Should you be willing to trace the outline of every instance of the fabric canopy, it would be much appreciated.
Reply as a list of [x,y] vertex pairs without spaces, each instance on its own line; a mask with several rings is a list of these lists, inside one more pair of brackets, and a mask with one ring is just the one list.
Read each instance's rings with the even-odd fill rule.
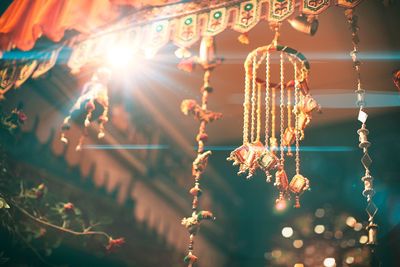
[[103,26],[119,17],[121,10],[121,5],[128,5],[138,9],[148,6],[157,6],[177,2],[177,0],[162,0],[148,1],[126,0],[28,0],[15,0],[8,8],[0,18],[0,50],[4,51],[16,48],[23,50],[29,50],[33,48],[37,39],[44,36],[55,42],[60,41],[63,37],[66,30],[75,30],[81,33],[92,33],[99,27]]

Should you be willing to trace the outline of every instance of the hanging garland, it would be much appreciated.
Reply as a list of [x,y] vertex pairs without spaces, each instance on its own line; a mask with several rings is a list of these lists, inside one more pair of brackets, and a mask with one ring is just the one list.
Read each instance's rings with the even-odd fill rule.
[[352,58],[353,64],[357,77],[357,90],[355,91],[357,99],[357,105],[359,108],[358,120],[362,123],[361,128],[356,132],[359,136],[359,148],[363,150],[363,155],[361,162],[365,170],[365,174],[361,179],[364,185],[363,196],[367,198],[367,203],[366,211],[368,215],[368,224],[367,228],[368,232],[368,245],[377,245],[377,233],[378,225],[374,222],[374,218],[378,210],[373,200],[375,192],[373,184],[373,179],[369,168],[372,162],[372,160],[369,155],[368,150],[371,144],[368,140],[368,136],[369,132],[366,126],[366,122],[368,115],[365,111],[365,91],[363,88],[361,80],[361,73],[360,69],[361,63],[358,58],[359,48],[358,50],[359,39],[358,30],[359,32],[358,17],[354,13],[354,9],[346,9],[345,15],[350,26],[352,37],[353,51],[350,53]]
[[[110,47],[118,46],[121,42],[127,42],[132,51],[139,51],[149,57],[153,56],[170,41],[179,47],[177,54],[185,58],[191,56],[187,49],[202,38],[202,36],[215,36],[229,28],[239,33],[239,42],[249,44],[248,32],[263,20],[274,22],[282,22],[293,15],[297,8],[304,17],[319,15],[331,6],[336,5],[347,8],[353,8],[362,2],[362,0],[269,0],[255,0],[211,1],[198,0],[189,2],[183,1],[177,4],[160,7],[147,8],[127,16],[120,21],[97,31],[90,35],[84,34],[77,36],[66,42],[72,51],[67,63],[73,73],[79,72],[82,67],[89,64],[97,63],[104,60],[104,52]],[[43,60],[36,62],[31,53],[22,54],[18,64],[12,59],[14,51],[5,52],[0,67],[0,101],[7,91],[20,85],[30,77],[36,78],[42,75],[54,66],[63,43],[50,51],[43,51],[38,53]],[[21,80],[17,83],[19,73],[23,73]]]
[[[300,162],[299,143],[304,137],[304,130],[311,121],[311,113],[321,108],[311,96],[307,84],[307,79],[310,66],[304,55],[292,48],[278,44],[279,30],[280,23],[271,25],[275,30],[275,37],[272,44],[254,49],[248,56],[244,64],[245,70],[245,85],[243,127],[243,144],[232,152],[227,160],[233,161],[233,165],[239,165],[239,174],[248,173],[247,178],[251,178],[259,168],[265,172],[267,182],[271,181],[272,176],[270,172],[276,169],[274,185],[280,190],[277,203],[289,199],[291,193],[295,195],[295,207],[300,208],[299,196],[309,188],[309,180],[300,174]],[[293,156],[290,146],[295,143],[295,157],[296,167],[295,174],[289,184],[285,167],[285,149],[287,156]],[[279,53],[279,83],[271,83],[271,64],[270,60],[273,53]],[[261,141],[261,85],[265,84],[265,138],[264,145]],[[286,81],[285,63],[290,63],[293,68],[293,80]],[[265,66],[265,82],[257,77],[257,72],[263,63]],[[279,90],[279,115],[276,111],[276,90]],[[276,129],[276,116],[279,116],[279,133]],[[294,102],[293,107],[291,101],[294,90]],[[285,94],[286,92],[287,103],[285,109]],[[293,127],[292,122],[293,115],[295,122]],[[285,119],[288,123],[285,128]],[[278,132],[279,137],[275,136]]]
[[119,22],[88,37],[84,36],[76,38],[76,44],[72,46],[73,52],[67,65],[74,71],[78,71],[82,66],[97,60],[103,56],[104,48],[115,45],[122,40],[127,40],[131,44],[131,49],[138,51],[144,51],[146,55],[154,55],[171,40],[180,49],[178,54],[184,57],[190,57],[187,49],[200,40],[202,36],[215,36],[229,28],[239,33],[239,41],[245,44],[249,43],[248,32],[264,19],[270,22],[282,22],[294,14],[297,7],[301,14],[313,16],[320,14],[329,7],[335,5],[349,8],[357,6],[362,0],[339,0],[335,1],[323,0],[319,1],[311,0],[246,0],[222,1],[193,1],[134,13]]
[[193,115],[200,123],[199,130],[195,140],[198,141],[197,156],[192,165],[192,176],[194,179],[194,185],[188,192],[193,196],[192,207],[192,213],[191,217],[183,218],[181,223],[189,230],[189,240],[188,253],[183,260],[191,267],[199,259],[194,254],[194,239],[199,230],[201,222],[204,220],[216,220],[210,211],[199,210],[199,202],[202,191],[200,184],[200,181],[207,166],[209,156],[212,154],[211,151],[205,151],[204,144],[208,141],[208,136],[206,132],[206,124],[221,118],[222,114],[208,110],[207,105],[209,94],[214,90],[210,85],[210,78],[211,72],[221,60],[215,57],[215,50],[213,37],[203,37],[200,48],[200,54],[196,61],[204,69],[204,78],[203,85],[200,91],[202,92],[201,104],[197,104],[196,100],[190,99],[183,100],[181,106],[181,111],[186,115]]

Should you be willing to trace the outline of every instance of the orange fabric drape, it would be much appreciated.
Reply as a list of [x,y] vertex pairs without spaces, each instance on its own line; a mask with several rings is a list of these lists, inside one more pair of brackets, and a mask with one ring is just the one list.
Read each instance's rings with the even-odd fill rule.
[[56,42],[61,40],[66,30],[75,30],[82,33],[91,33],[97,28],[103,26],[112,21],[118,18],[120,5],[128,5],[138,9],[149,6],[157,6],[179,2],[181,0],[150,0],[146,1],[140,0],[15,0],[8,8],[0,18],[0,51],[8,50],[13,48],[17,48],[23,50],[29,50],[33,48],[37,39],[43,35]]
[[129,5],[134,7],[137,9],[138,9],[149,6],[159,6],[166,5],[174,3],[180,2],[183,0],[110,0],[113,4],[120,5]]
[[118,16],[118,6],[114,5],[108,0],[15,0],[4,13],[0,19],[0,49],[4,51],[13,48],[17,48],[23,50],[28,50],[32,48],[39,37],[43,35],[56,42],[61,40],[64,34],[65,30],[73,29],[83,33],[90,33],[95,29],[106,24],[111,21],[115,20]]

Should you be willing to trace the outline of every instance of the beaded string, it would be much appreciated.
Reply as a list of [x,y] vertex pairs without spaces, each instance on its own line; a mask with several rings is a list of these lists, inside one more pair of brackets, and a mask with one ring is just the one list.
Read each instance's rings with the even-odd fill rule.
[[262,83],[257,83],[257,130],[256,141],[258,142],[260,141],[261,129],[261,95]]
[[[296,110],[295,115],[295,156],[296,174],[299,175],[300,173],[300,164],[299,145],[300,136],[299,121],[299,112],[300,111]],[[295,101],[294,105],[296,106],[298,104],[299,100],[300,89],[298,76],[297,63],[293,62],[295,77],[295,94],[294,92],[295,97]],[[304,78],[303,76],[302,79]]]
[[251,96],[251,142],[254,142],[255,140],[255,125],[256,101],[256,63],[256,57],[253,58],[252,71],[252,77]]
[[[287,128],[289,132],[292,128],[292,114],[291,95],[291,91],[290,87],[287,87]],[[288,156],[292,156],[291,147],[290,141],[289,143],[288,141],[287,148],[287,154]]]
[[249,119],[250,99],[250,77],[251,75],[249,66],[245,64],[245,73],[246,71],[245,80],[245,91],[243,107],[244,108],[243,125],[243,144],[244,144],[248,143],[249,127]]
[[[275,124],[276,120],[276,87],[274,86],[272,87],[271,104],[271,136],[270,141],[276,139],[276,135],[275,134],[276,128]],[[271,149],[274,148],[273,144],[270,144]]]
[[281,164],[284,165],[284,151],[283,140],[284,122],[284,91],[285,87],[284,82],[284,56],[282,51],[280,54],[280,156]]
[[[199,230],[201,220],[213,220],[215,219],[213,215],[210,211],[199,210],[199,201],[202,191],[200,187],[200,180],[202,175],[206,168],[209,155],[211,155],[211,151],[204,151],[204,143],[207,141],[208,137],[205,130],[208,122],[213,121],[199,115],[196,119],[200,119],[200,124],[198,133],[196,139],[198,142],[197,156],[192,165],[192,175],[194,179],[194,185],[189,192],[193,197],[192,204],[192,213],[191,217],[182,219],[182,224],[189,230],[189,239],[188,252],[184,259],[184,260],[188,265],[188,267],[192,267],[194,263],[196,263],[198,259],[193,253],[195,236]],[[201,102],[201,113],[209,113],[218,114],[207,110],[208,97],[212,90],[210,86],[210,79],[211,69],[206,67],[204,75],[203,86],[201,90],[202,95]]]
[[270,52],[268,51],[266,55],[266,86],[265,105],[266,108],[265,113],[265,146],[268,150],[269,144],[269,134],[270,114],[270,67]]
[[349,24],[352,36],[352,41],[353,49],[350,54],[352,59],[354,68],[357,76],[357,90],[355,91],[357,99],[357,105],[359,108],[358,120],[362,123],[361,127],[357,132],[359,136],[359,148],[361,148],[363,152],[363,156],[361,162],[365,170],[365,174],[361,179],[364,184],[363,196],[367,199],[367,203],[366,211],[368,215],[368,224],[367,228],[368,234],[368,244],[372,246],[377,244],[377,235],[378,225],[374,222],[374,218],[378,210],[373,200],[375,192],[373,184],[373,178],[371,175],[369,168],[372,162],[368,152],[368,149],[371,144],[368,140],[367,135],[368,137],[369,132],[366,126],[366,122],[368,115],[364,110],[365,104],[365,91],[362,87],[361,78],[361,73],[360,69],[361,63],[357,57],[359,50],[358,43],[359,45],[359,37],[358,33],[359,29],[358,22],[358,17],[354,14],[352,9],[346,9],[345,14]]

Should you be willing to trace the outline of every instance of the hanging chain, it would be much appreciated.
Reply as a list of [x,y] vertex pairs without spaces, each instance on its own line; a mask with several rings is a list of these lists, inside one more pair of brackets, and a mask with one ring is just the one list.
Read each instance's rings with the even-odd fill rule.
[[[276,139],[276,87],[274,86],[272,87],[271,104],[271,135],[270,142],[271,140],[272,139]],[[270,144],[271,148],[271,149],[275,149],[274,145]]]
[[245,66],[245,93],[243,106],[244,110],[243,129],[243,144],[244,144],[248,143],[249,129],[249,119],[250,99],[250,76],[249,67],[247,66]]
[[[299,124],[298,119],[299,121],[299,110],[295,109],[295,156],[296,174],[299,175],[300,173],[300,164],[299,145],[300,133]],[[298,105],[299,99],[300,90],[298,74],[297,64],[295,61],[294,63],[295,83],[295,90],[294,94],[295,98],[294,104],[295,108]],[[304,79],[304,74],[302,71],[301,79]]]
[[266,55],[266,86],[265,105],[265,145],[267,149],[269,146],[269,134],[270,114],[270,52],[268,51]]
[[[286,90],[287,90],[287,127],[288,131],[291,131],[292,127],[292,105],[291,100],[292,102],[291,95],[291,90],[289,86],[288,86]],[[287,155],[293,156],[292,155],[291,148],[291,144],[289,141],[287,144]],[[294,75],[295,77],[295,74]]]
[[256,141],[258,142],[260,141],[261,129],[261,95],[262,83],[257,83],[257,132]]
[[252,71],[252,75],[251,102],[251,142],[254,142],[255,140],[255,126],[256,120],[255,122],[256,104],[256,69],[257,71],[256,66],[257,62],[256,61],[256,56],[254,56],[253,60]]
[[280,54],[280,158],[282,166],[284,163],[284,149],[283,142],[284,124],[284,91],[285,87],[284,82],[284,56],[282,51]]
[[369,223],[367,227],[368,233],[368,244],[373,245],[377,245],[377,231],[378,225],[374,223],[374,218],[378,210],[378,209],[373,201],[373,197],[375,193],[373,185],[373,178],[370,173],[370,166],[372,161],[368,153],[368,149],[371,144],[368,140],[367,135],[370,133],[366,127],[366,122],[368,115],[364,110],[365,104],[365,92],[362,88],[360,67],[361,63],[357,57],[359,51],[358,46],[359,41],[358,30],[359,30],[358,23],[358,17],[354,14],[352,9],[345,10],[345,15],[348,21],[352,35],[353,50],[350,54],[352,59],[354,68],[357,76],[357,90],[355,91],[357,98],[357,105],[359,108],[359,112],[358,119],[362,124],[361,128],[357,132],[359,136],[359,146],[363,151],[363,155],[361,162],[365,170],[365,174],[361,179],[364,184],[364,189],[363,194],[367,201],[366,211],[369,217],[368,219]]
[[[190,217],[186,217],[182,219],[181,224],[186,227],[189,233],[189,242],[187,255],[185,256],[184,261],[188,267],[192,267],[197,262],[198,258],[193,253],[194,249],[195,237],[200,229],[200,225],[203,220],[216,220],[212,212],[205,210],[199,210],[200,197],[202,193],[202,190],[200,186],[200,181],[207,166],[209,156],[211,155],[211,151],[205,151],[205,144],[208,140],[208,136],[206,132],[206,127],[207,123],[220,119],[223,114],[208,110],[207,105],[209,95],[213,90],[210,84],[211,71],[215,66],[211,66],[207,64],[200,64],[204,69],[203,85],[201,88],[201,106],[195,100],[189,99],[183,100],[181,106],[182,112],[186,115],[190,114],[200,121],[199,129],[196,137],[197,145],[198,143],[197,155],[192,164],[192,176],[194,179],[193,187],[189,191],[190,195],[192,195],[192,213]],[[211,46],[207,49],[213,49]]]
[[290,128],[292,127],[291,113],[292,109],[291,102],[292,101],[291,98],[291,91],[289,87],[287,89],[287,115],[288,113],[287,122],[287,127]]

